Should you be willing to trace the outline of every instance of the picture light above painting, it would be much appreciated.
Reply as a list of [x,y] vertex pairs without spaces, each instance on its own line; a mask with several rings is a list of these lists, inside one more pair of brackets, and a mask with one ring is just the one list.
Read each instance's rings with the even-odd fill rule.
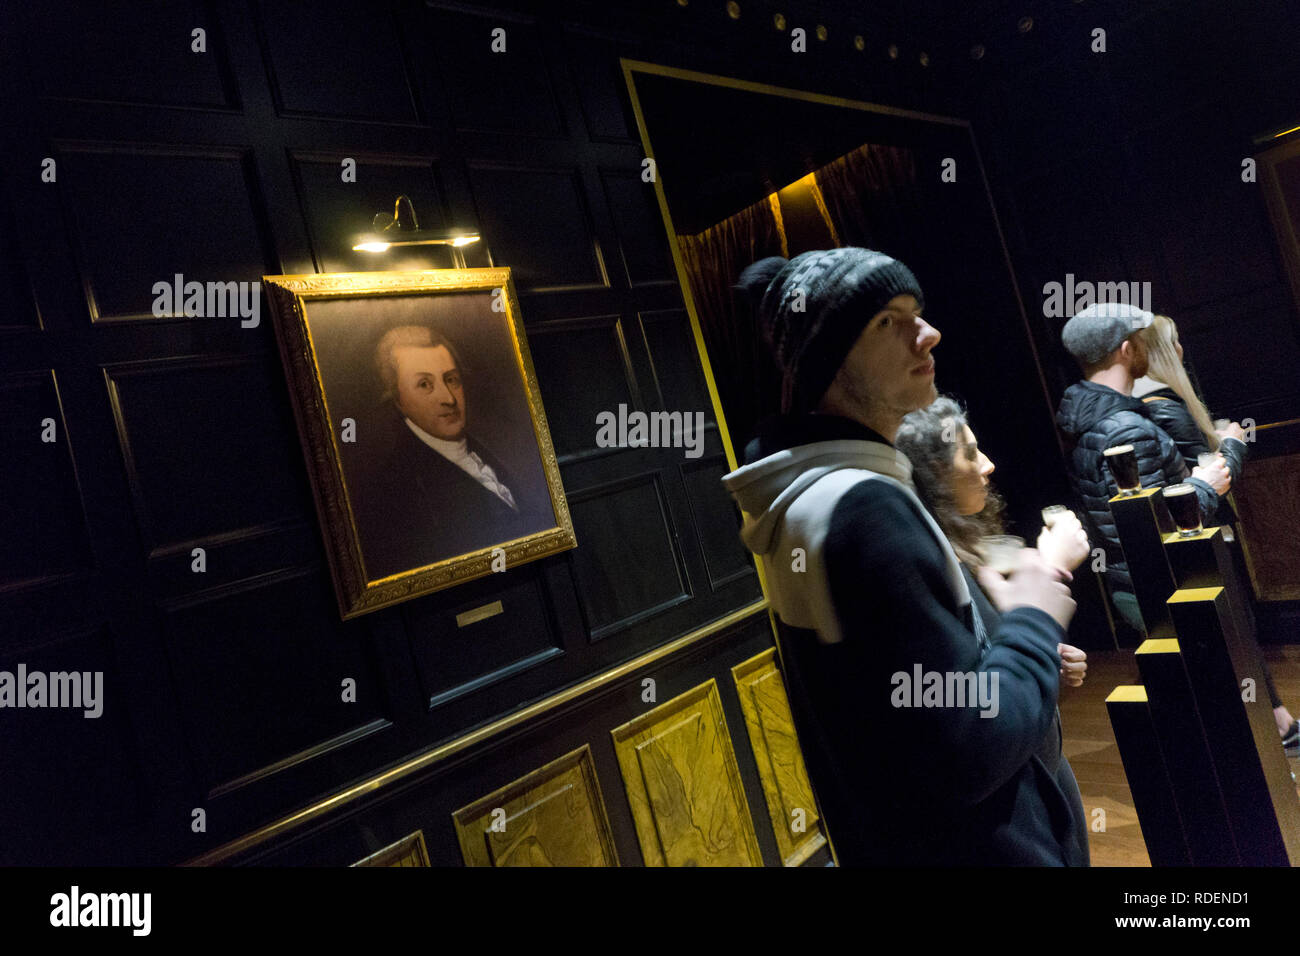
[[480,235],[470,230],[454,230],[443,232],[433,230],[421,229],[414,205],[409,197],[403,194],[396,197],[392,214],[381,211],[372,219],[372,231],[356,237],[352,250],[373,253],[383,253],[396,246],[429,245],[446,245],[452,248],[454,264],[457,268],[466,268],[465,262],[459,251],[462,247],[480,241]]
[[577,546],[509,268],[478,269],[264,276],[340,610],[347,619]]

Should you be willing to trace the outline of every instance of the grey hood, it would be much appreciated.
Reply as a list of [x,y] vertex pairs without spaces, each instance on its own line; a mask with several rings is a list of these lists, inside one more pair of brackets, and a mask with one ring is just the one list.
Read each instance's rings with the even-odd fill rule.
[[810,443],[783,449],[723,476],[723,484],[745,514],[740,538],[750,551],[763,557],[763,567],[773,608],[787,625],[815,630],[822,642],[835,643],[843,639],[832,603],[821,551],[836,503],[845,492],[866,479],[890,482],[907,497],[946,555],[949,579],[959,606],[969,605],[971,599],[960,564],[949,542],[916,496],[912,483],[912,467],[906,455],[889,445],[872,441],[845,439]]
[[789,508],[813,485],[832,472],[843,469],[858,469],[886,475],[912,488],[912,466],[903,452],[880,443],[856,440],[835,440],[797,446],[780,451],[736,470],[723,477],[724,487],[730,492],[746,516],[740,538],[751,552],[764,555],[772,553],[780,524]]

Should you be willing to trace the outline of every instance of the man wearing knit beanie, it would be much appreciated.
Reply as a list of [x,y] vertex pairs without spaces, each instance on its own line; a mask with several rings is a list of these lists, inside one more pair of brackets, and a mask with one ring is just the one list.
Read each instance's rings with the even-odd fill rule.
[[[1030,549],[1010,579],[1006,612],[984,655],[967,586],[954,550],[913,492],[910,461],[891,444],[904,416],[935,399],[933,350],[941,335],[920,316],[925,302],[918,281],[904,264],[875,250],[844,248],[759,260],[742,273],[738,285],[782,375],[782,415],[766,423],[746,450],[746,464],[722,479],[745,515],[741,539],[762,561],[776,619],[782,668],[797,734],[836,860],[841,865],[1073,865],[1086,860],[1074,834],[1068,802],[1035,754],[1055,714],[1060,644],[1075,606],[1062,573]],[[945,698],[941,687],[993,687],[992,700],[957,694]]]
[[[788,261],[777,257],[761,260],[741,274],[740,283],[753,298],[759,284],[767,280],[756,308],[759,327],[783,375],[782,412],[812,412],[842,367],[851,375],[856,364],[843,362],[869,318],[886,309],[897,296],[899,318],[912,307],[917,314],[924,309],[923,293],[914,275],[903,263],[871,250],[850,247],[804,253]],[[939,340],[939,333],[928,326],[922,341],[915,344],[918,361],[912,365],[924,373],[899,379],[904,396],[891,386],[889,400],[907,403],[905,413],[936,398],[929,352]],[[900,339],[898,344],[913,345]]]

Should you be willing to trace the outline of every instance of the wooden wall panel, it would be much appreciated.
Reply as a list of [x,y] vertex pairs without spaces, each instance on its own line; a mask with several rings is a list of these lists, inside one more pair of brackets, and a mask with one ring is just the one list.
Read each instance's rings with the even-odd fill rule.
[[[1259,185],[1241,182],[1241,158],[1235,155],[1227,163],[1217,155],[1224,148],[1218,118],[1224,105],[1212,99],[1175,116],[1154,112],[1163,119],[1151,125],[1148,136],[1128,149],[1144,178],[1143,207],[1161,225],[1157,234],[1159,264],[1163,265],[1171,300],[1162,308],[1178,322],[1181,311],[1199,304],[1217,303],[1222,311],[1225,301],[1244,296],[1276,280],[1276,264],[1272,258],[1258,255],[1259,243],[1269,238],[1260,232]],[[1212,355],[1203,355],[1197,371],[1215,375]],[[1170,150],[1169,143],[1181,140],[1185,148]]]
[[[634,408],[643,408],[620,317],[613,315],[548,321],[528,328],[529,343],[558,461],[563,465],[580,458],[611,454],[618,449],[602,449],[596,445],[597,415],[603,411],[616,412],[620,404]],[[574,381],[582,381],[582,388],[570,389]]]
[[[87,99],[123,103],[215,108],[235,106],[221,25],[209,1],[188,0],[162,5],[143,5],[127,0],[106,0],[92,4],[71,0],[56,0],[36,6],[15,5],[14,10],[21,23],[23,65],[45,95],[65,99]],[[205,29],[207,53],[194,53],[192,32],[196,27]]]
[[524,567],[504,581],[478,580],[455,589],[452,601],[437,604],[416,602],[404,607],[404,618],[427,707],[431,709],[564,655],[563,641],[547,597],[543,578],[536,568]]
[[[1107,103],[1103,98],[1087,93],[1087,81],[1096,82],[1101,71],[1100,64],[1079,60],[1074,70],[1066,71],[1053,64],[1044,64],[1038,69],[1017,79],[1033,83],[1036,96],[999,99],[990,107],[998,110],[999,131],[1023,145],[1024,153],[1020,161],[1026,169],[1038,170],[1060,161],[1057,149],[1068,150],[1071,154],[1095,144],[1105,131],[1108,118],[1106,114]],[[1059,236],[1059,241],[1067,244],[1099,233],[1086,231],[1072,236]],[[1107,180],[1088,182],[1088,188],[1103,191],[1107,188]],[[1056,120],[1063,109],[1068,111],[1073,121],[1058,124]],[[1052,145],[1048,144],[1040,132],[1045,129],[1053,130]],[[1052,215],[1051,209],[1039,209],[1041,215]],[[1117,155],[1108,158],[1117,163],[1121,158]],[[1055,241],[1050,248],[1061,247]]]
[[[584,610],[590,639],[596,641],[648,617],[670,609],[690,597],[678,543],[679,538],[666,505],[658,475],[653,473],[570,494],[569,503],[576,533],[585,546],[572,555],[580,602]],[[633,555],[641,573],[634,576],[609,573],[623,560]]]
[[1300,600],[1300,535],[1295,531],[1300,525],[1300,453],[1249,462],[1241,486],[1233,494],[1243,531],[1243,545],[1251,580],[1257,597],[1264,601]]
[[278,109],[282,115],[308,115],[390,122],[414,122],[418,119],[397,24],[390,12],[374,6],[349,3],[344,0],[326,0],[307,7],[258,2],[257,12]]
[[706,427],[717,428],[707,385],[700,364],[692,359],[697,354],[688,315],[683,309],[640,311],[638,315],[639,331],[651,364],[658,407],[670,411],[703,412]]
[[[258,282],[271,262],[258,221],[259,206],[249,152],[235,148],[148,147],[129,144],[66,144],[56,153],[61,198],[75,238],[88,308],[93,321],[131,318],[159,322],[153,314],[155,282],[174,282],[174,274],[181,273],[185,281]],[[192,319],[239,325],[240,318]],[[183,317],[179,303],[170,315]]]
[[594,235],[589,202],[574,168],[536,168],[475,161],[469,164],[469,176],[479,221],[493,248],[494,265],[511,267],[516,285],[521,292],[608,287],[609,283],[602,251]]
[[716,500],[723,476],[731,470],[721,454],[683,463],[679,466],[691,509],[697,537],[700,544],[710,587],[717,590],[756,573],[750,554],[739,538],[742,516],[738,507],[728,508]]
[[601,170],[600,176],[606,200],[613,218],[621,251],[621,263],[627,282],[633,286],[674,282],[676,278],[661,215],[653,193],[637,171]]
[[590,748],[584,745],[452,814],[466,866],[615,866],[619,863]]
[[[5,449],[6,465],[0,469],[0,589],[29,586],[90,567],[91,560],[83,510],[71,451],[72,445],[52,370],[43,370],[0,379],[0,447]],[[55,439],[45,442],[45,434]]]
[[[319,568],[273,574],[173,603],[161,609],[168,631],[168,651],[183,709],[179,715],[198,766],[203,796],[210,798],[246,787],[387,729],[391,709],[369,648],[360,639],[365,630],[343,626],[328,601],[327,578]],[[344,697],[344,680],[355,682],[353,700]]]
[[[149,783],[143,779],[138,740],[131,725],[130,684],[119,669],[114,648],[117,638],[106,626],[62,634],[27,633],[24,645],[0,644],[0,670],[16,676],[21,663],[29,676],[35,673],[99,674],[98,716],[86,716],[88,708],[0,709],[0,778],[8,782],[0,790],[0,865],[15,865],[28,858],[75,858],[87,852],[84,845],[88,828],[119,832],[144,816]],[[51,817],[65,821],[65,825],[47,831],[31,826],[30,821]]]
[[762,861],[730,736],[722,710],[716,679],[702,685],[611,731],[645,863],[649,866],[761,866]]
[[291,425],[271,377],[275,370],[248,356],[212,356],[113,365],[104,370],[115,412],[121,448],[142,532],[151,551],[177,545],[194,545],[207,538],[241,532],[287,518],[308,521],[310,501],[305,494],[305,475],[295,446],[285,441]]
[[565,60],[577,91],[587,133],[593,141],[620,143],[635,143],[636,125],[626,96],[622,95],[623,79],[618,62],[619,52],[617,45],[605,37],[566,24]]
[[[546,51],[534,20],[502,10],[477,15],[439,8],[435,1],[423,15],[424,32],[420,39],[434,51],[443,96],[449,101],[452,120],[457,129],[465,131],[487,130],[508,132],[514,136],[557,137],[566,133],[564,118],[556,98]],[[493,30],[504,30],[504,50],[493,50]]]
[[40,321],[32,300],[30,280],[22,262],[19,236],[10,206],[2,188],[0,188],[0,332],[40,329]]
[[777,665],[776,649],[772,648],[732,668],[732,673],[740,699],[774,833],[785,866],[799,866],[827,842],[795,731],[787,695]]
[[[1215,299],[1175,315],[1181,342],[1213,417],[1252,418],[1258,426],[1294,417],[1298,409],[1294,401],[1295,369],[1300,369],[1300,335],[1277,335],[1277,330],[1288,324],[1290,307],[1283,289],[1258,284],[1251,293],[1234,297],[1234,307],[1243,311],[1232,319],[1232,335],[1224,335],[1224,307],[1222,301]],[[1251,369],[1251,376],[1226,375],[1223,370]],[[1262,361],[1261,342],[1267,341],[1267,361]],[[1255,447],[1252,457],[1258,457],[1262,449]]]

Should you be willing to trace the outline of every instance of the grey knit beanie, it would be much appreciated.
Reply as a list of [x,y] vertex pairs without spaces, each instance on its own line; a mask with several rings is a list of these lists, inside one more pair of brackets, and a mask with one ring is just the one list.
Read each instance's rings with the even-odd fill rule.
[[923,308],[923,293],[916,278],[904,264],[880,252],[858,247],[846,247],[806,252],[788,260],[775,256],[757,261],[743,271],[735,288],[747,294],[764,338],[783,376],[782,411],[796,414],[811,411],[820,401],[865,325],[896,295],[911,294]]

